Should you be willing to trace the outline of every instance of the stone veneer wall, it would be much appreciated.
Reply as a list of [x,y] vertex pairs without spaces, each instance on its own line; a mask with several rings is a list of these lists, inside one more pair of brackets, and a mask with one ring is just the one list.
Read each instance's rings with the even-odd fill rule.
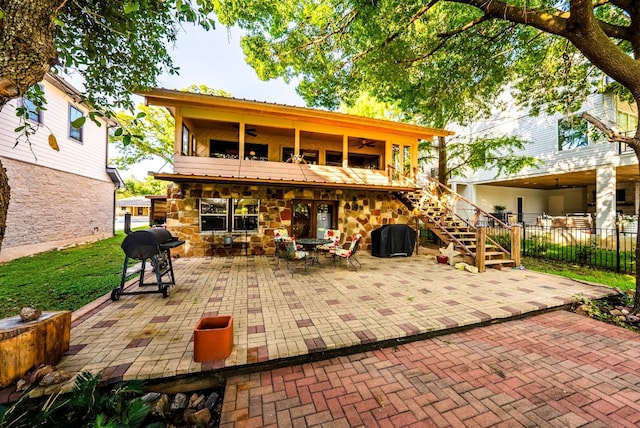
[[2,246],[2,250],[18,253],[20,248],[32,248],[42,251],[60,246],[113,236],[113,225],[114,186],[111,181],[101,181],[28,163],[2,158],[2,165],[6,168],[11,188],[11,195],[8,212],[5,238]]
[[[222,243],[225,233],[199,232],[198,198],[260,198],[259,230],[257,234],[250,234],[250,254],[274,254],[273,229],[286,227],[290,232],[292,223],[291,200],[316,200],[339,201],[338,226],[343,234],[343,242],[349,242],[352,235],[358,233],[363,235],[360,250],[371,250],[371,231],[385,224],[408,224],[414,226],[414,220],[409,210],[388,192],[361,191],[292,187],[277,187],[199,183],[175,183],[170,187],[167,205],[167,228],[172,234],[185,241],[185,245],[173,250],[172,254],[201,257],[212,255],[212,243]],[[243,250],[237,248],[235,254],[244,254]]]

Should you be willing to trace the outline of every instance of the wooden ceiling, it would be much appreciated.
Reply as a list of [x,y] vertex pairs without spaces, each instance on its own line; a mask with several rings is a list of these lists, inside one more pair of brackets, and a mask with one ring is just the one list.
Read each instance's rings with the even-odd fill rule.
[[[558,174],[498,181],[486,184],[503,187],[513,187],[539,189],[547,189],[549,190],[561,188],[585,187],[589,185],[595,185],[596,181],[596,170],[591,170],[587,171],[573,172]],[[640,182],[640,176],[638,173],[638,165],[629,165],[616,168],[616,177],[618,183],[631,182]]]

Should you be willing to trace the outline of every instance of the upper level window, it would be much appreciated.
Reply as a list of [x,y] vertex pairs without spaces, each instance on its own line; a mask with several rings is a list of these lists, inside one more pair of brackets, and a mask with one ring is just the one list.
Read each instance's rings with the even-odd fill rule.
[[587,121],[582,118],[574,116],[558,120],[558,150],[567,150],[587,146],[589,142],[588,137],[588,128]]
[[215,140],[211,139],[210,142],[209,156],[217,158],[234,159],[239,159],[239,143],[235,142]]
[[80,142],[84,141],[83,140],[83,129],[84,119],[82,111],[70,104],[69,115],[69,137]]
[[638,116],[627,112],[617,111],[617,125],[620,132],[624,135],[629,136],[633,136],[637,130],[638,122]]
[[[22,107],[26,109],[26,118],[31,121],[38,123],[43,123],[43,117],[42,110],[37,106],[33,99],[26,96],[22,98]],[[34,88],[36,92],[42,94],[44,90],[43,89],[42,85],[39,84],[37,85],[38,89]]]
[[244,155],[246,160],[251,160],[268,161],[268,145],[266,144],[249,143],[245,143]]
[[188,156],[189,149],[190,135],[189,129],[188,129],[186,125],[182,124],[182,143],[181,154],[184,156]]
[[341,152],[337,152],[327,151],[325,154],[325,165],[332,166],[336,166],[340,167],[342,166],[343,156]]
[[353,154],[349,153],[348,160],[349,167],[358,168],[373,169],[375,170],[379,169],[379,155],[359,154]]

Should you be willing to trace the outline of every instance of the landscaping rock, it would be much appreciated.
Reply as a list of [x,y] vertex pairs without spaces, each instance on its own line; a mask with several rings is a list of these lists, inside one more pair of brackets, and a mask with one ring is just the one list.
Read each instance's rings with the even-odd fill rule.
[[160,398],[161,394],[157,392],[150,392],[141,397],[141,400],[146,403],[151,403]]
[[188,398],[186,394],[182,393],[177,393],[174,397],[170,407],[171,412],[175,412],[186,409],[188,404]]
[[28,307],[24,307],[23,309],[22,307],[20,314],[20,318],[24,321],[32,321],[37,319],[41,316],[42,312],[43,311],[32,309],[34,308]]
[[164,417],[168,414],[169,406],[169,399],[170,397],[166,394],[162,394],[160,398],[158,400],[153,407],[152,414]]
[[65,382],[69,380],[71,376],[65,372],[58,370],[56,370],[45,375],[40,382],[39,385],[44,387]]
[[204,395],[195,393],[193,394],[192,394],[189,400],[189,404],[188,407],[193,409],[198,410],[202,409],[204,406]]
[[211,411],[213,410],[220,396],[217,392],[212,392],[207,399],[205,405],[205,407]]
[[185,422],[193,425],[200,426],[207,426],[211,421],[211,413],[206,407],[200,410],[190,414],[185,417]]

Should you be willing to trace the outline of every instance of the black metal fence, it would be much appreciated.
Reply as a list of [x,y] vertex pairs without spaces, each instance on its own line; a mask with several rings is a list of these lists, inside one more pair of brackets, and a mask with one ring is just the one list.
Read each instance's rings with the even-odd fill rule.
[[564,262],[610,270],[620,273],[632,274],[636,273],[636,261],[635,254],[637,233],[624,232],[617,229],[550,227],[524,225],[522,229],[522,236],[521,247],[522,255]]
[[[635,254],[637,233],[626,232],[616,229],[595,229],[556,227],[548,227],[536,225],[523,225],[521,235],[521,255],[526,256],[591,267],[628,274],[636,274],[636,261]],[[487,236],[511,252],[510,232],[506,229],[495,227],[487,227]],[[443,245],[433,233],[427,230],[421,230],[420,236],[422,245]]]

